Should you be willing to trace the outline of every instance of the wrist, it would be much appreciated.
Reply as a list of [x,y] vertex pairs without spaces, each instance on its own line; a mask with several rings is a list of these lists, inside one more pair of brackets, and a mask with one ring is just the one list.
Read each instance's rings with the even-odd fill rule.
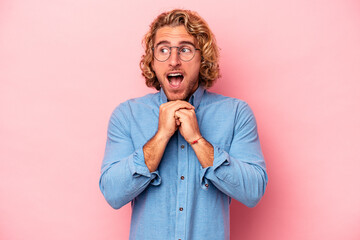
[[171,135],[168,133],[164,131],[160,130],[158,130],[155,135],[156,138],[160,141],[168,142],[172,135]]
[[198,137],[194,138],[194,140],[190,141],[189,142],[190,145],[193,145],[197,143],[202,139],[204,139],[201,135]]

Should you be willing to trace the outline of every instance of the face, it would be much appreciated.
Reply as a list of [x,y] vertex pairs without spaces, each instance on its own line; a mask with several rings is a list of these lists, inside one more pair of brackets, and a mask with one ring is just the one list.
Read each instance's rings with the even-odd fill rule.
[[[190,96],[194,93],[198,86],[201,57],[200,51],[195,51],[195,55],[193,59],[187,62],[181,60],[177,52],[177,48],[172,48],[170,58],[163,62],[154,59],[152,63],[152,67],[156,74],[156,76],[169,101],[178,100],[188,100]],[[197,49],[198,47],[197,42],[192,35],[188,34],[184,26],[170,27],[166,26],[157,30],[154,42],[154,46],[161,44],[170,47],[179,46],[185,43],[192,43]]]

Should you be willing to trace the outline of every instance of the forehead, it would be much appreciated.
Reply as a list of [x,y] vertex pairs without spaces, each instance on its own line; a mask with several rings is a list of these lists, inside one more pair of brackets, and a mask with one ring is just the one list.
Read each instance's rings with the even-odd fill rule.
[[183,25],[174,27],[167,26],[163,27],[157,30],[156,35],[155,33],[154,45],[155,45],[160,42],[161,42],[165,41],[170,43],[168,44],[175,44],[175,45],[181,42],[185,41],[193,43],[195,45],[196,42],[194,37],[188,33]]

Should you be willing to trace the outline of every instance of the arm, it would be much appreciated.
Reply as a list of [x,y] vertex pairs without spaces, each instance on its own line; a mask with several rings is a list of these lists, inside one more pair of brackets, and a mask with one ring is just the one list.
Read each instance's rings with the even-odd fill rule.
[[252,112],[248,105],[242,105],[242,107],[237,113],[235,124],[234,135],[229,152],[212,145],[205,139],[201,137],[196,118],[195,112],[181,109],[176,112],[176,115],[179,119],[181,123],[179,129],[185,140],[190,143],[199,138],[198,142],[191,145],[202,167],[200,175],[202,188],[206,189],[210,180],[220,191],[250,207],[255,206],[263,196],[267,182],[267,175],[265,171],[265,164],[261,150],[257,132],[256,122]]
[[203,168],[205,168],[213,165],[214,155],[214,148],[206,139],[202,137],[198,125],[196,115],[194,109],[189,110],[187,109],[180,109],[175,112],[175,116],[177,119],[177,125],[179,126],[179,130],[181,134],[184,138],[192,147],[199,161]]
[[177,129],[175,122],[174,113],[177,109],[182,108],[193,109],[193,106],[186,102],[182,101],[173,101],[161,105],[159,111],[159,121],[158,130],[154,137],[138,149],[134,148],[132,139],[129,130],[129,121],[126,117],[124,107],[117,108],[111,116],[108,129],[108,134],[104,158],[101,169],[101,175],[99,184],[102,193],[107,201],[113,208],[118,209],[129,202],[146,189],[149,184],[157,186],[161,183],[161,179],[157,169],[169,140]]
[[267,176],[265,168],[265,164],[261,149],[257,131],[257,125],[253,114],[249,106],[247,104],[239,106],[235,122],[234,135],[228,152],[214,145],[214,159],[213,166],[208,167],[201,169],[201,182],[202,188],[209,181],[221,191],[231,197],[234,198],[249,207],[253,207],[259,202],[265,191],[267,180]]
[[126,116],[126,110],[124,106],[120,105],[121,106],[114,110],[109,122],[106,146],[105,153],[101,168],[101,174],[99,183],[100,189],[106,200],[113,208],[117,209],[128,203],[144,190],[149,184],[156,185],[160,185],[161,179],[157,171],[151,173],[145,163],[142,147],[135,150],[129,130],[129,122]]

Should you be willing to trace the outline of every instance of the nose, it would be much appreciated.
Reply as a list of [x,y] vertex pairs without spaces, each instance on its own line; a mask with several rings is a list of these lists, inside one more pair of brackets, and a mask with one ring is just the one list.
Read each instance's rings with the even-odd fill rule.
[[178,48],[174,47],[175,48],[171,48],[171,52],[170,56],[168,60],[169,61],[169,65],[173,67],[181,65],[181,61],[178,53]]

